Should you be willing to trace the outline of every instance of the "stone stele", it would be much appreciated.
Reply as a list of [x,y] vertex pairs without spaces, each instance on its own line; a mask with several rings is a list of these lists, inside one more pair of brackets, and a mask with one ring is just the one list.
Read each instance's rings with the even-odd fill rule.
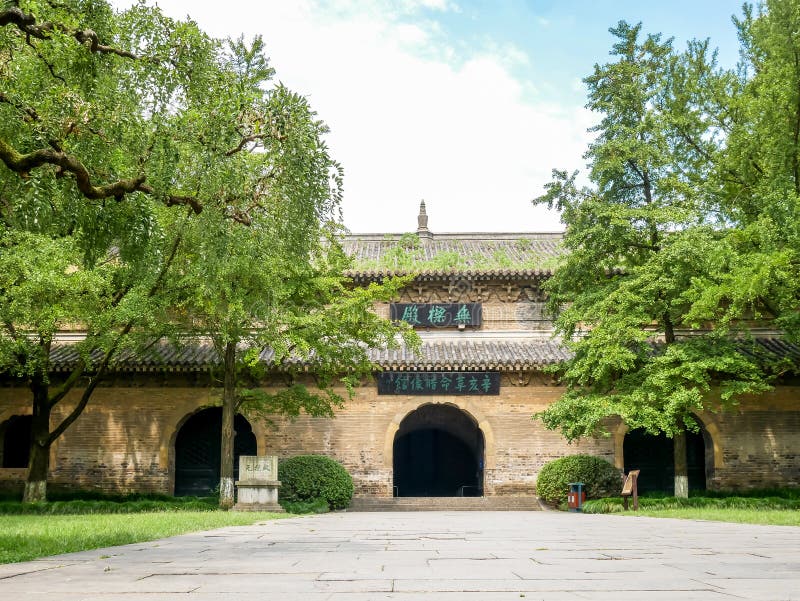
[[283,508],[278,503],[278,490],[281,484],[278,480],[278,461],[277,456],[239,456],[239,474],[240,480],[236,481],[237,493],[237,502],[233,509],[243,511],[260,511],[283,512]]

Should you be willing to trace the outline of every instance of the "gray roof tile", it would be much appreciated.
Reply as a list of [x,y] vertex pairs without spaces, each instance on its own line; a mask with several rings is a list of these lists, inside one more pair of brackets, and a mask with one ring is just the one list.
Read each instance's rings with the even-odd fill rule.
[[[538,338],[530,340],[501,341],[497,340],[435,341],[423,342],[417,353],[406,347],[394,349],[369,349],[369,355],[374,363],[384,369],[420,369],[424,370],[449,369],[496,369],[500,370],[533,369],[568,359],[569,353],[559,341]],[[212,344],[198,343],[179,347],[166,343],[159,343],[137,354],[124,352],[113,363],[113,369],[119,371],[205,371],[220,364],[218,355]],[[66,371],[75,366],[79,356],[74,346],[61,345],[53,348],[50,355],[55,371]],[[270,363],[274,354],[268,349],[261,353],[261,360]],[[283,362],[284,367],[304,364],[299,360],[289,360]]]
[[[405,347],[394,349],[370,349],[369,354],[373,362],[382,369],[399,370],[534,370],[566,360],[572,355],[559,339],[533,337],[533,338],[452,340],[425,340],[417,352]],[[118,371],[160,372],[165,371],[206,371],[221,363],[217,353],[211,343],[196,343],[178,347],[165,342],[160,342],[137,354],[125,351],[113,363],[112,369]],[[764,361],[788,360],[795,365],[800,365],[800,346],[779,338],[756,338],[756,348],[744,343],[741,352]],[[66,371],[74,367],[79,357],[74,345],[62,344],[52,348],[51,358],[54,371]],[[304,362],[298,359],[290,359],[281,363],[284,369],[290,366],[304,366]],[[268,349],[261,352],[261,361],[272,363],[273,352]],[[99,359],[98,353],[93,359]]]
[[[557,258],[565,252],[561,244],[563,235],[559,233],[474,233],[456,234],[433,234],[432,240],[420,240],[416,246],[402,250],[405,262],[398,261],[398,247],[404,236],[400,234],[352,234],[345,237],[342,243],[344,249],[354,260],[354,265],[350,273],[362,276],[424,272],[431,275],[449,275],[455,272],[503,275],[526,273],[542,275],[551,273],[549,269]],[[448,259],[453,259],[452,265],[448,264]]]

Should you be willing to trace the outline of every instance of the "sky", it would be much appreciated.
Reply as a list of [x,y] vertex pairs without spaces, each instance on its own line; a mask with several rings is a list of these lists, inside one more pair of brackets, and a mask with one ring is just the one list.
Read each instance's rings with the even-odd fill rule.
[[[413,232],[420,200],[425,199],[431,232],[527,232],[563,230],[558,213],[532,205],[531,200],[542,194],[553,168],[586,171],[583,155],[591,138],[587,130],[598,118],[585,108],[586,90],[581,80],[592,72],[593,64],[606,62],[614,38],[607,30],[621,20],[643,23],[644,31],[674,38],[676,47],[683,48],[688,40],[710,38],[722,66],[733,67],[738,59],[738,43],[730,15],[742,13],[740,0],[320,0],[162,0],[157,3],[172,18],[192,17],[206,32],[218,37],[262,34],[277,79],[304,96],[331,130],[326,139],[333,157],[342,164],[345,172],[343,210],[344,224],[353,232]],[[128,6],[131,0],[114,0],[116,7]]]

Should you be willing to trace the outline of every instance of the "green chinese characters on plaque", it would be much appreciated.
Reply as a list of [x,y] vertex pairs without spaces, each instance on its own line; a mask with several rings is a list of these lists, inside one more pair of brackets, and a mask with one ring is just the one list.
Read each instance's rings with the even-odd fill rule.
[[377,374],[378,388],[378,394],[383,395],[499,395],[500,389],[500,372],[481,371],[473,372],[396,372],[388,371]]
[[470,326],[480,326],[482,318],[482,303],[390,303],[390,318],[394,321],[404,321],[416,327],[447,327]]

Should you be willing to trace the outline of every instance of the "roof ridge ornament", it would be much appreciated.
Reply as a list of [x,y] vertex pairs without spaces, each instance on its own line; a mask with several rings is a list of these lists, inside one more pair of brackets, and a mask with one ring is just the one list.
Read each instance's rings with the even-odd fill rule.
[[418,217],[418,223],[417,234],[420,239],[427,240],[431,240],[434,236],[427,226],[428,222],[428,217],[426,211],[426,207],[424,199],[420,203],[420,211]]

